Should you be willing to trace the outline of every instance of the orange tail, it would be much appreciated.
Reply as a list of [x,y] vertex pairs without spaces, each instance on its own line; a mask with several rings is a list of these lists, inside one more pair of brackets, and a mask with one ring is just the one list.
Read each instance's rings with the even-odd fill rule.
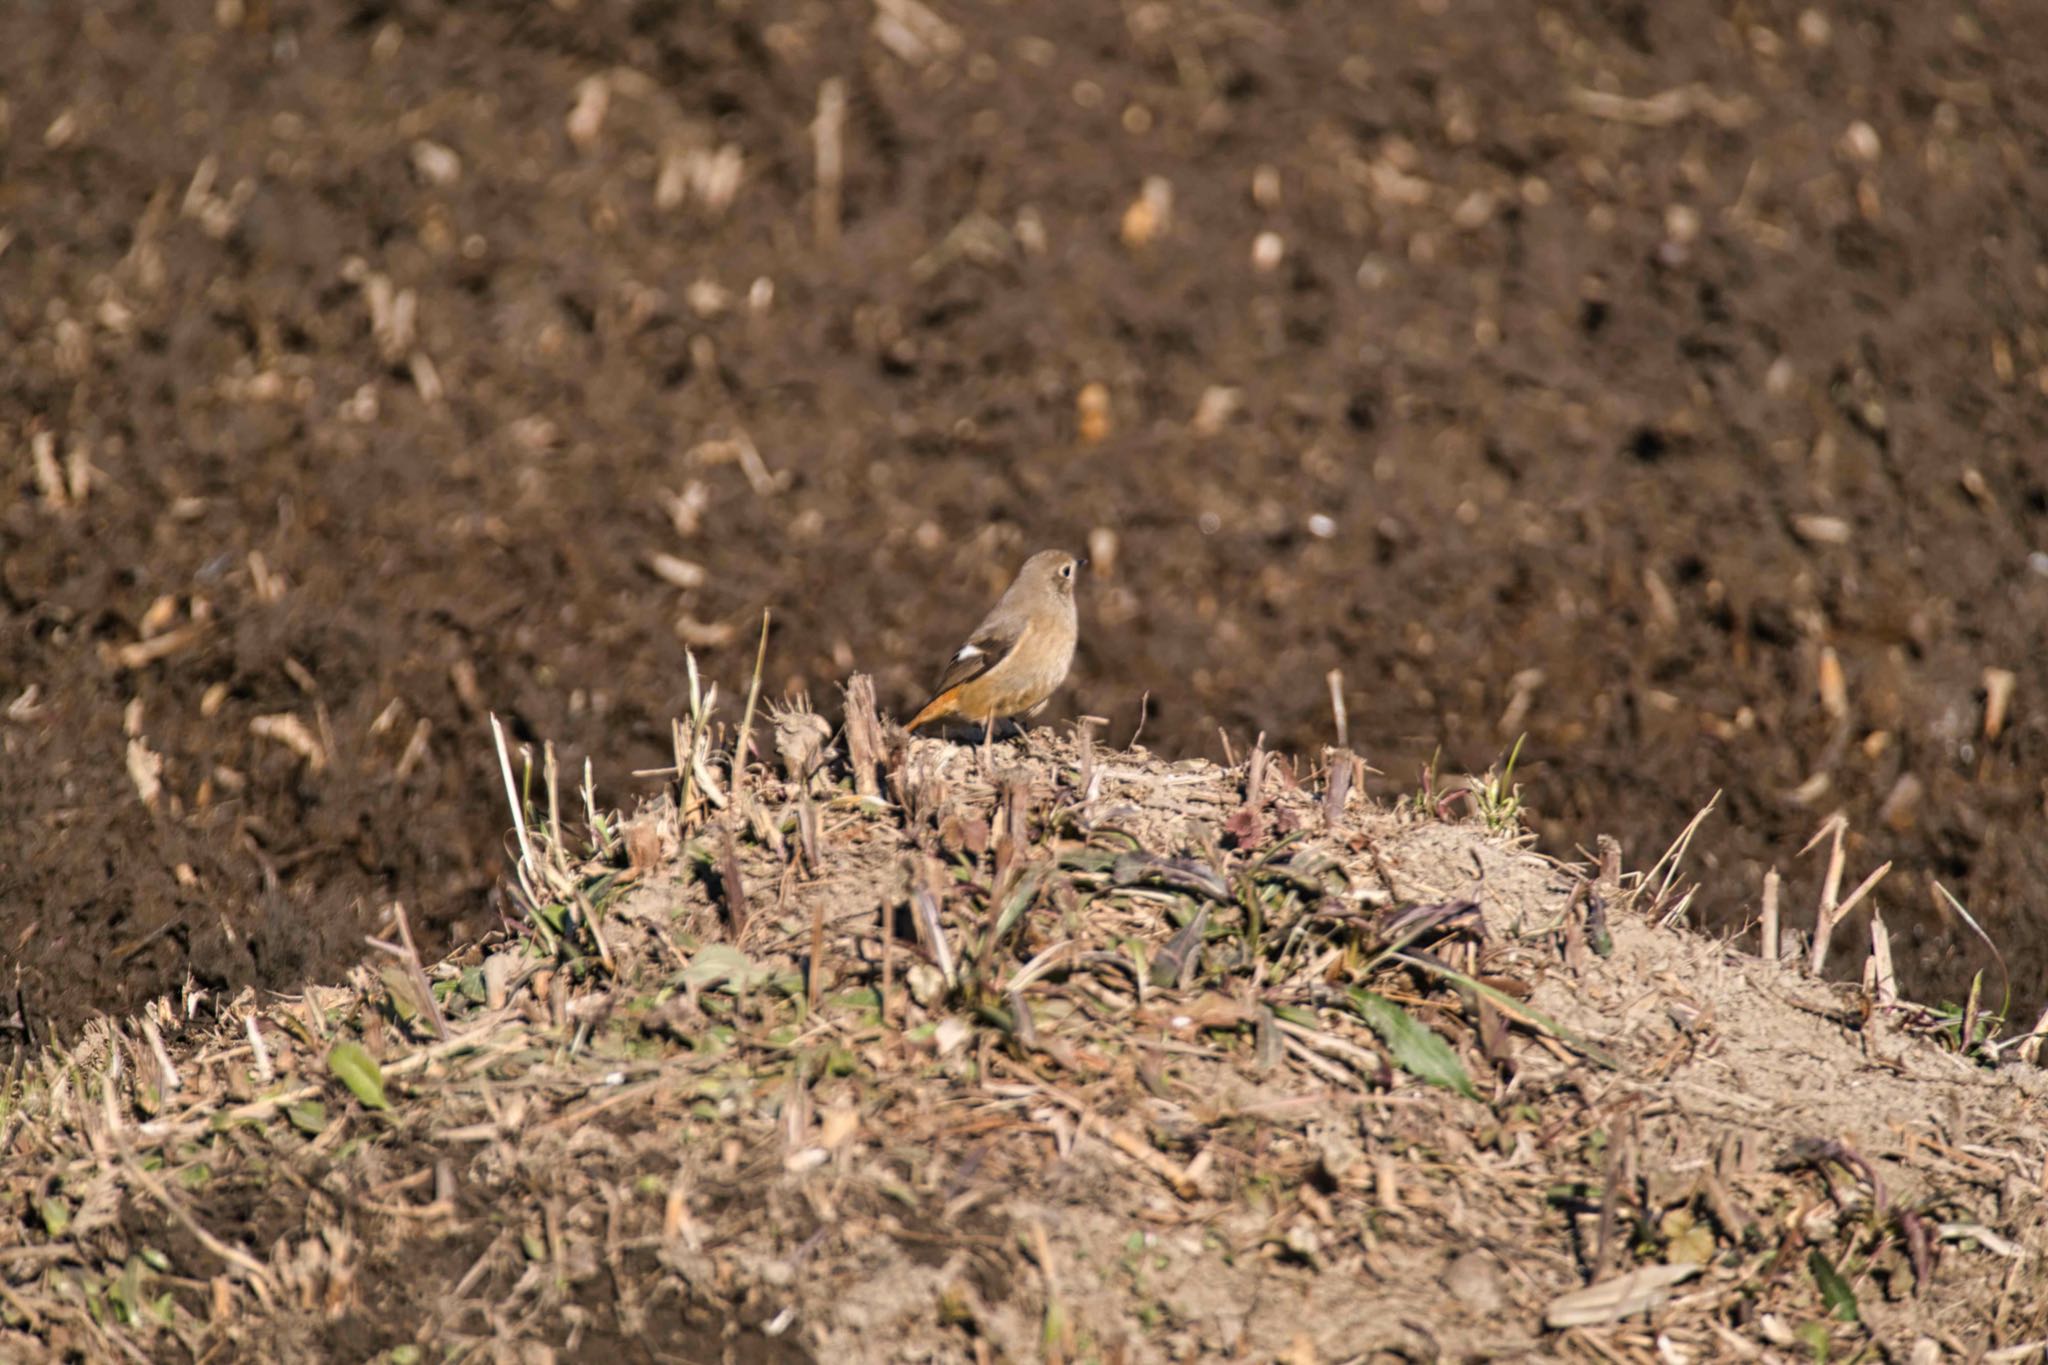
[[906,728],[914,731],[927,724],[957,715],[956,703],[962,688],[957,686],[941,693],[928,702]]

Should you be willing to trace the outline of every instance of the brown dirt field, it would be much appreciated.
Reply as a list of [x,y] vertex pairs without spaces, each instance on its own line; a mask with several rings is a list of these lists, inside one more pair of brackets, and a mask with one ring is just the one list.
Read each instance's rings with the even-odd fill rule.
[[[2016,0],[1937,9],[1846,4],[1245,5],[428,4],[410,0],[0,6],[0,953],[17,969],[0,1025],[37,1036],[177,986],[328,978],[355,960],[377,904],[402,896],[437,944],[487,929],[504,828],[482,714],[602,761],[608,791],[663,756],[689,642],[729,691],[745,678],[761,608],[776,612],[770,687],[829,691],[857,661],[904,707],[1019,558],[1041,544],[1117,540],[1085,598],[1084,645],[1065,710],[1102,713],[1172,754],[1218,753],[1217,728],[1305,747],[1329,736],[1325,671],[1342,668],[1354,736],[1399,791],[1441,745],[1448,770],[1484,766],[1527,730],[1521,777],[1552,849],[1610,830],[1645,858],[1718,788],[1727,795],[1698,840],[1710,923],[1740,924],[1768,862],[1786,868],[1788,904],[1811,905],[1819,869],[1792,854],[1829,812],[1848,813],[1859,866],[1898,860],[1882,893],[1911,991],[1958,993],[1986,956],[1931,899],[1940,878],[1988,924],[2032,1007],[2048,969],[2047,713],[2039,691],[2048,616],[2048,258],[2048,9]],[[820,233],[812,126],[828,79],[846,93],[839,229]],[[2003,732],[1984,738],[1985,669],[2018,677]],[[1148,176],[1172,187],[1142,246],[1123,233]]]

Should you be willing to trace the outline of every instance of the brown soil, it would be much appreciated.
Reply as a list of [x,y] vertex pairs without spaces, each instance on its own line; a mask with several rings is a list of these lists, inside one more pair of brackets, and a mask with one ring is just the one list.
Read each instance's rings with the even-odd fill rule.
[[[989,11],[846,6],[141,0],[0,8],[0,884],[0,953],[19,968],[16,1030],[63,1026],[178,986],[330,976],[355,957],[375,904],[402,896],[437,943],[486,929],[504,822],[483,713],[622,773],[662,759],[691,641],[728,693],[745,678],[761,608],[777,614],[769,688],[826,691],[858,660],[902,707],[1025,552],[1114,527],[1117,551],[1091,584],[1068,712],[1096,711],[1171,753],[1216,752],[1216,728],[1308,746],[1329,736],[1325,671],[1343,668],[1353,734],[1399,790],[1440,745],[1448,768],[1484,766],[1526,729],[1520,776],[1553,848],[1611,829],[1646,858],[1717,788],[1727,796],[1698,839],[1714,922],[1740,923],[1770,861],[1803,907],[1819,871],[1791,856],[1827,813],[1848,812],[1857,866],[1898,860],[1882,892],[1910,990],[1957,992],[1986,956],[1929,904],[1938,878],[1985,920],[2023,984],[2048,970],[2041,621],[2048,618],[2044,212],[2048,9],[2014,0],[1951,8],[1424,3],[1395,10],[1038,3]],[[846,90],[842,231],[819,244],[811,124],[828,78]],[[1119,229],[1147,176],[1171,183],[1172,210],[1138,248]],[[2003,733],[1983,740],[1984,669],[2020,679]],[[680,589],[648,570],[656,553],[702,565],[702,585]],[[1845,678],[1834,712],[1822,703],[1825,646]]]

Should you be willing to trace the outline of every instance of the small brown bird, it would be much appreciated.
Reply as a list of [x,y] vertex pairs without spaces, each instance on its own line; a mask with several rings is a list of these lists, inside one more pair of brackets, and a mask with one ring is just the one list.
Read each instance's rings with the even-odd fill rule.
[[986,726],[1011,716],[1037,714],[1064,679],[1072,661],[1077,635],[1074,584],[1078,561],[1070,554],[1048,549],[1030,557],[1004,595],[948,663],[934,695],[910,723],[910,730],[949,719]]

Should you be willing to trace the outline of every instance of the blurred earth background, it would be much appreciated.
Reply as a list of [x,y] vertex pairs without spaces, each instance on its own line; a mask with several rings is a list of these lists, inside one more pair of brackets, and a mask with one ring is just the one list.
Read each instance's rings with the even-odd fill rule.
[[485,716],[593,771],[606,805],[650,791],[686,690],[686,647],[737,712],[764,607],[774,613],[765,690],[836,704],[848,671],[871,670],[900,718],[1027,553],[1054,544],[1094,553],[1076,672],[1049,721],[1092,713],[1168,756],[1331,742],[1330,669],[1382,794],[1413,792],[1439,752],[1439,792],[1528,737],[1515,772],[1546,848],[1563,855],[1609,831],[1643,867],[1719,789],[1693,847],[1699,921],[1733,933],[1752,918],[1765,868],[1784,869],[1788,924],[1808,925],[1824,856],[1797,851],[1835,811],[1850,822],[1853,869],[1896,860],[1879,892],[1909,994],[1959,997],[1991,958],[1939,900],[1945,884],[1998,940],[2028,1011],[2048,970],[2048,246],[2048,8],[2022,0],[1937,5],[1433,0],[1368,5],[817,3],[13,0],[0,9],[0,786],[0,1030],[37,1039],[180,986],[290,985],[345,969],[384,900],[403,898],[436,947],[490,926],[507,816]]

